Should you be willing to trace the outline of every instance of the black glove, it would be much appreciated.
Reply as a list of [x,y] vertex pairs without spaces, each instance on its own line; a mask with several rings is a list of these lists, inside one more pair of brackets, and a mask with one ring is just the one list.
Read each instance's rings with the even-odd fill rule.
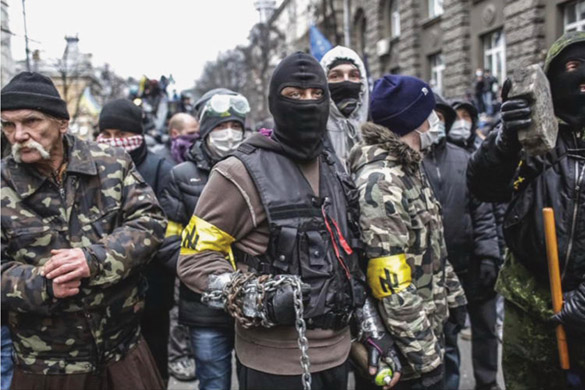
[[502,90],[502,98],[504,102],[501,107],[501,112],[502,126],[499,132],[497,142],[498,147],[505,152],[516,153],[521,150],[521,145],[518,139],[518,130],[529,127],[532,122],[531,117],[531,110],[529,102],[525,99],[519,98],[508,100],[507,97],[512,84],[511,80],[507,79],[504,84]]
[[449,308],[449,321],[456,326],[455,332],[457,333],[464,328],[466,323],[467,315],[468,314],[466,305],[462,305],[464,306],[460,306],[453,308]]
[[394,346],[394,342],[389,333],[384,333],[381,338],[374,339],[372,336],[363,341],[363,343],[368,352],[368,367],[374,367],[378,370],[380,361],[381,360],[391,368],[393,372],[393,377],[397,372],[401,372],[402,368]]
[[444,390],[443,384],[443,380],[444,374],[442,364],[440,366],[431,371],[427,373],[422,374],[421,378],[421,382],[423,389],[428,390]]
[[498,268],[494,261],[490,259],[484,259],[480,261],[479,272],[479,284],[480,288],[488,290],[493,291],[498,275]]
[[585,283],[582,283],[578,288],[565,294],[565,301],[560,312],[556,314],[552,317],[552,321],[556,324],[562,324],[581,332],[585,334]]
[[[293,288],[287,284],[279,288],[275,291],[268,294],[265,299],[266,312],[270,321],[280,325],[294,325],[296,320],[296,315],[294,305],[294,297]],[[302,283],[301,288],[303,304],[305,306],[309,304],[311,287],[308,284]]]

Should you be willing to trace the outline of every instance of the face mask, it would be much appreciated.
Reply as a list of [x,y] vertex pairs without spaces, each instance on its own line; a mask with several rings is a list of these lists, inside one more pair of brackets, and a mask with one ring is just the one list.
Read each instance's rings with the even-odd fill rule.
[[[568,47],[553,61],[554,68],[549,71],[549,77],[555,114],[570,125],[574,129],[579,130],[585,126],[585,91],[581,91],[581,85],[585,85],[585,42],[579,44],[575,44]],[[572,71],[566,71],[565,64],[570,60],[580,61],[579,66]]]
[[466,120],[458,119],[453,124],[449,132],[448,136],[450,140],[457,141],[466,141],[471,135],[471,131],[472,123]]
[[331,97],[342,114],[347,117],[355,110],[359,101],[359,97],[361,90],[361,83],[346,81],[342,82],[330,83],[328,85]]
[[435,141],[434,143],[438,144],[445,136],[446,135],[445,130],[445,123],[441,121],[439,121],[436,125],[429,129],[429,132],[435,133],[433,135]]
[[192,145],[199,135],[198,133],[189,134],[181,135],[171,140],[171,154],[174,160],[178,163],[184,162],[185,160],[184,156],[186,152]]
[[439,139],[439,135],[440,131],[436,130],[441,122],[436,113],[433,110],[427,120],[429,123],[429,128],[426,132],[422,132],[419,130],[414,130],[419,134],[420,138],[420,146],[421,152],[425,152],[429,150],[432,145],[438,143]]
[[208,147],[212,153],[221,158],[236,150],[236,149],[243,139],[243,131],[238,129],[227,128],[225,129],[212,131],[207,138],[206,142]]
[[[329,92],[326,77],[320,64],[311,56],[300,51],[285,58],[277,67],[274,72],[270,83],[269,98],[269,107],[274,119],[275,125],[272,136],[280,145],[284,154],[295,161],[309,161],[315,159],[323,150],[323,139],[326,132],[326,127],[329,114]],[[287,86],[296,86],[304,88],[318,88],[323,90],[323,96],[316,100],[297,100],[282,96],[281,91]]]
[[481,71],[476,71],[476,76],[479,77],[483,76],[483,72]]
[[100,134],[96,140],[98,143],[105,144],[109,145],[113,147],[120,147],[127,151],[125,152],[130,152],[135,150],[142,146],[144,139],[142,135],[138,135],[129,137],[111,138],[107,138]]

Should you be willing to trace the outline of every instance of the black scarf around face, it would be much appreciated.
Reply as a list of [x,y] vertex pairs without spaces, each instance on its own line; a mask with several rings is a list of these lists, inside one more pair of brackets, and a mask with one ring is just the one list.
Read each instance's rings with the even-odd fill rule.
[[[284,153],[290,158],[296,161],[311,161],[320,154],[323,148],[323,139],[326,132],[326,127],[329,114],[329,94],[326,77],[319,63],[311,56],[301,52],[297,52],[286,57],[275,69],[270,83],[269,94],[269,108],[274,118],[275,126],[272,136],[282,147]],[[280,95],[284,87],[315,88],[323,89],[323,96],[317,100],[301,100],[293,99]]]
[[[575,130],[581,130],[585,125],[585,92],[581,92],[581,85],[585,85],[585,42],[580,42],[568,47],[555,59],[549,72],[549,78],[554,106],[556,115],[567,123]],[[571,60],[577,60],[581,62],[579,66],[573,71],[566,71],[565,64]]]
[[344,116],[347,117],[355,110],[359,101],[359,97],[362,83],[349,81],[342,81],[344,82],[329,83],[328,85],[332,99],[335,103],[337,107]]

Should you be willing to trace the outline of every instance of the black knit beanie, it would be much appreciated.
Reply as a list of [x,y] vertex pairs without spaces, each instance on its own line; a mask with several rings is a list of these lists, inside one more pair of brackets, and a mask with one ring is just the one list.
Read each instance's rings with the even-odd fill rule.
[[100,114],[99,121],[99,128],[101,132],[107,129],[114,129],[139,134],[143,134],[142,114],[142,110],[131,101],[127,99],[119,99],[108,102],[104,105]]
[[30,109],[42,112],[57,118],[66,119],[70,118],[67,108],[66,102],[61,98],[51,79],[41,74],[34,72],[22,72],[14,77],[1,91],[1,107],[2,111],[25,109]]

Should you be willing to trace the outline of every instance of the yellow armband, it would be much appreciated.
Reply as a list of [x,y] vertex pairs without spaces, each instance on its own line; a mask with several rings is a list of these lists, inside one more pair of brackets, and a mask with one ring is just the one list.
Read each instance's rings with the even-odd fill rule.
[[183,229],[183,228],[182,224],[169,220],[167,226],[167,228],[165,234],[165,238],[173,236],[181,236]]
[[215,251],[223,253],[230,262],[235,271],[236,267],[231,245],[235,240],[235,238],[213,225],[193,215],[188,225],[182,232],[181,255],[188,255],[207,250]]
[[402,291],[408,287],[412,283],[411,268],[407,263],[405,254],[395,255],[370,259],[368,263],[367,274],[367,280],[370,287],[375,298],[380,299]]

